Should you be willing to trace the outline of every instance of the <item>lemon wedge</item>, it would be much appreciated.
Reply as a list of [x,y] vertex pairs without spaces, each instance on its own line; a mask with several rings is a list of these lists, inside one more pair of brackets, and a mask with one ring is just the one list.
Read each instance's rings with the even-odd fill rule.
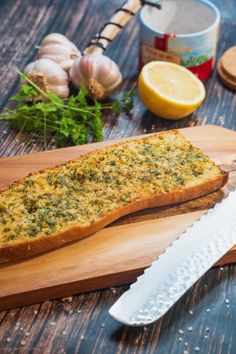
[[201,104],[205,97],[205,89],[203,83],[192,73],[187,69],[182,66],[167,62],[156,61],[148,63],[144,66],[139,76],[138,83],[138,87],[140,98],[148,109],[155,114],[161,117],[176,120],[183,118],[193,112]]

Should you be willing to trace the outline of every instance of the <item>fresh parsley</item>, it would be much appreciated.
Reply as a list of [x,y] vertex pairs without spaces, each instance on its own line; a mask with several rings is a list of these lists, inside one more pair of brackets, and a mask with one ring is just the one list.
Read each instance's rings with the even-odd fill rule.
[[[0,115],[0,119],[9,122],[11,128],[17,129],[20,133],[24,131],[42,131],[44,136],[44,146],[46,149],[47,143],[47,137],[48,133],[54,134],[56,143],[59,147],[70,145],[78,145],[86,143],[90,137],[97,141],[103,140],[103,127],[102,114],[103,110],[111,110],[113,114],[119,115],[123,111],[129,114],[133,107],[135,91],[133,90],[125,94],[121,98],[110,103],[103,104],[97,101],[90,101],[87,90],[82,88],[76,96],[71,96],[66,100],[61,99],[53,93],[47,93],[37,86],[22,73],[17,71],[21,78],[25,83],[20,86],[19,90],[15,95],[11,97],[11,100],[17,102],[16,109],[8,109]],[[40,94],[41,101],[35,100]]]

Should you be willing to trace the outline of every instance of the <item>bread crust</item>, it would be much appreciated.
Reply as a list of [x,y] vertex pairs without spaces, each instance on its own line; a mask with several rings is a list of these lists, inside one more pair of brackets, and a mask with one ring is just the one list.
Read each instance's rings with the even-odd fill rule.
[[[209,180],[202,182],[197,185],[180,190],[156,195],[150,198],[142,199],[113,210],[112,212],[99,219],[98,221],[82,227],[75,225],[68,227],[52,236],[47,236],[29,240],[24,240],[0,246],[0,264],[18,260],[34,256],[45,252],[82,239],[100,230],[104,227],[123,216],[144,209],[163,206],[170,205],[194,199],[218,190],[226,184],[228,180],[228,173],[221,170],[221,174],[213,180]],[[56,168],[52,168],[48,168],[35,173],[30,174],[30,176]],[[171,133],[183,135],[176,131],[171,131]],[[15,185],[19,184],[21,180],[12,183]],[[146,139],[144,138],[131,140],[136,141]],[[112,145],[113,146],[124,144],[124,142]],[[9,187],[6,187],[0,191],[2,192]],[[106,150],[106,146],[105,148],[99,150]],[[165,132],[160,133],[165,135]]]

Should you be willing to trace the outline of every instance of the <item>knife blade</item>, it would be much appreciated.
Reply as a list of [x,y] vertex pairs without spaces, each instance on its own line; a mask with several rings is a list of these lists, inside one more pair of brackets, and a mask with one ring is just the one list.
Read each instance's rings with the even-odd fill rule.
[[109,310],[109,314],[118,321],[124,324],[134,326],[140,326],[149,324],[161,318],[204,273],[208,270],[226,253],[236,244],[236,190],[230,193],[228,197],[211,209],[183,233],[171,244],[159,258],[152,263],[137,280],[116,302]]

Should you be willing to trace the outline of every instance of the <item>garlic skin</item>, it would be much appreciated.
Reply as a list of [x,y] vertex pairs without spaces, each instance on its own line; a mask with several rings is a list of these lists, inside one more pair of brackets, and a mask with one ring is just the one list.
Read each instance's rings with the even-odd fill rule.
[[[48,93],[51,92],[55,94],[61,98],[67,98],[69,95],[69,85],[68,87],[69,79],[67,73],[62,69],[60,65],[48,59],[40,59],[27,65],[24,70],[24,74],[34,83],[38,86],[44,91]],[[45,97],[43,95],[39,95],[35,100],[45,100]]]
[[77,47],[69,40],[63,35],[59,33],[51,33],[44,38],[41,44],[38,54],[39,59],[43,58],[45,59],[49,59],[61,65],[61,67],[68,72],[75,60],[80,58],[81,54]]
[[69,75],[71,80],[77,88],[83,87],[88,89],[90,97],[94,99],[99,100],[106,98],[114,92],[122,81],[122,77],[121,73],[117,64],[108,57],[103,55],[88,54],[79,59],[75,61],[70,70]]

